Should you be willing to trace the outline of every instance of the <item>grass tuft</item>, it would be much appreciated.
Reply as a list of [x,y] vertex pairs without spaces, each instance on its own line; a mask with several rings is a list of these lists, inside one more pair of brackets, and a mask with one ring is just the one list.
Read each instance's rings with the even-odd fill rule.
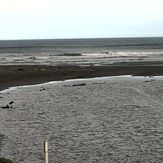
[[0,157],[0,163],[14,163],[9,159],[5,159],[7,158]]

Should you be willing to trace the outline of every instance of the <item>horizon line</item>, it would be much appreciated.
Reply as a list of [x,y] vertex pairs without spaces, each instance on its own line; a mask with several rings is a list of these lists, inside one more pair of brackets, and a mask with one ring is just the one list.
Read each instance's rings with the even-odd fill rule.
[[126,38],[163,38],[163,36],[124,36],[126,37],[122,36],[116,37],[117,36],[113,37],[115,36],[111,37],[79,37],[65,38],[30,38],[16,39],[0,39],[0,41],[24,41],[28,40],[26,41],[31,40],[71,40],[75,39],[73,40],[77,39],[75,40],[90,39],[111,39]]

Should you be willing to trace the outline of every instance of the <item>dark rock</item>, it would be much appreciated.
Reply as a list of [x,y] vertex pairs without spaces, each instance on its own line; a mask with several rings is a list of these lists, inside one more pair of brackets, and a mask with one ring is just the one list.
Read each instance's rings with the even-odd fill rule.
[[83,76],[77,76],[77,78],[83,78]]
[[24,69],[20,68],[16,70],[20,71],[24,71]]
[[80,53],[76,53],[74,52],[70,53],[72,52],[68,53],[58,54],[58,56],[82,56],[82,54]]

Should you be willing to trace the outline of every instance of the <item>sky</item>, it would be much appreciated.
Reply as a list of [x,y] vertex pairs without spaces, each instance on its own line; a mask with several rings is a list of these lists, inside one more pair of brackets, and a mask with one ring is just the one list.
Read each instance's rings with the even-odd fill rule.
[[163,36],[163,0],[0,0],[0,40],[11,39],[46,39],[69,38],[96,38],[119,37],[159,37]]

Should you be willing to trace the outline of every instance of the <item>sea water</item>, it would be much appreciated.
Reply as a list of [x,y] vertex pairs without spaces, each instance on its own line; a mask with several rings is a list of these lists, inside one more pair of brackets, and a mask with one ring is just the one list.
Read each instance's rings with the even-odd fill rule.
[[111,58],[116,58],[116,59],[120,57],[124,58],[131,57],[137,57],[142,59],[151,57],[153,59],[163,58],[163,37],[153,37],[151,38],[115,38],[81,39],[59,39],[25,40],[10,40],[0,41],[0,64],[42,64],[46,64],[53,65],[65,63],[70,64],[80,64],[97,63],[95,64],[102,63],[108,63],[109,58],[111,64]]

